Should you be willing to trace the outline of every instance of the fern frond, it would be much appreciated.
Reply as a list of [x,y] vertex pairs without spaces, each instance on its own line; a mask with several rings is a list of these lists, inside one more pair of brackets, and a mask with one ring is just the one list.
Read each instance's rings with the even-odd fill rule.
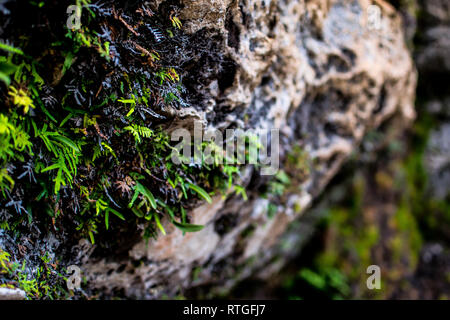
[[135,192],[133,196],[131,201],[128,206],[129,208],[133,208],[133,205],[140,195],[142,196],[143,200],[138,206],[138,210],[142,205],[146,204],[147,212],[152,208],[156,210],[157,206],[156,201],[152,193],[144,186],[138,182],[137,181],[134,187]]
[[117,158],[117,157],[114,151],[109,145],[102,141],[101,146],[105,147],[103,149],[99,146],[96,145],[94,148],[94,152],[93,154],[92,161],[94,161],[98,158],[102,156],[105,156],[109,154],[113,156],[116,160]]
[[11,191],[14,186],[15,182],[14,181],[9,175],[6,168],[2,168],[4,169],[0,169],[0,189],[5,197],[4,191],[6,190]]
[[79,163],[79,158],[81,155],[81,142],[76,143],[67,137],[58,132],[48,131],[46,123],[40,131],[35,128],[37,136],[41,138],[47,148],[55,157],[53,164],[41,170],[41,172],[45,172],[55,170],[57,171],[54,179],[55,185],[54,191],[56,195],[62,186],[65,186],[72,183],[74,178],[77,174],[77,167]]
[[128,126],[123,129],[126,130],[130,132],[134,137],[137,144],[140,144],[141,142],[141,138],[149,138],[153,136],[153,130],[150,129],[144,126],[140,126],[135,124],[130,125],[132,126]]
[[35,107],[32,100],[25,91],[21,89],[17,90],[15,87],[11,86],[9,91],[8,94],[13,97],[13,101],[14,105],[23,107],[24,109],[24,114],[27,114],[30,107],[34,109]]

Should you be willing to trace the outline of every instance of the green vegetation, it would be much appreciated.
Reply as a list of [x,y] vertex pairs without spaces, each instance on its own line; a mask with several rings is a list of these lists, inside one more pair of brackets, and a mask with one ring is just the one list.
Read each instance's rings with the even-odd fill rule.
[[[102,248],[110,248],[124,239],[128,241],[125,230],[136,230],[145,240],[166,234],[166,221],[171,223],[182,233],[200,231],[204,226],[193,224],[187,212],[201,202],[212,203],[214,195],[235,193],[247,201],[246,189],[236,184],[240,169],[234,161],[222,164],[223,150],[213,143],[203,143],[202,148],[212,149],[213,162],[203,156],[200,163],[175,165],[170,159],[174,148],[166,131],[172,124],[174,113],[169,110],[178,110],[189,106],[181,65],[190,60],[192,47],[183,32],[182,23],[176,16],[176,4],[162,5],[157,13],[145,5],[134,4],[123,7],[111,1],[95,4],[87,0],[77,0],[73,2],[42,1],[38,4],[26,1],[20,11],[11,10],[10,21],[27,21],[27,24],[6,25],[7,43],[0,43],[0,205],[0,227],[19,243],[22,236],[35,228],[44,234],[48,231],[69,236],[70,242],[85,238]],[[58,298],[66,294],[60,287],[61,277],[54,261],[35,261],[30,265],[11,261],[29,261],[0,250],[2,271],[1,284],[21,288],[31,299]],[[80,28],[67,29],[66,24],[67,16],[62,14],[73,3],[81,13]],[[49,17],[44,27],[41,17]]]
[[[173,149],[165,129],[171,124],[164,109],[187,107],[181,71],[172,61],[180,59],[185,53],[179,51],[180,42],[186,41],[182,28],[182,23],[174,14],[174,10],[155,13],[145,6],[133,8],[128,13],[108,2],[98,5],[86,0],[76,0],[76,4],[81,12],[81,28],[67,29],[64,20],[54,13],[64,8],[64,4],[47,1],[29,11],[28,18],[32,21],[43,15],[55,17],[55,27],[51,22],[49,36],[45,41],[30,37],[31,31],[28,25],[10,31],[12,45],[1,43],[0,48],[4,54],[0,58],[0,94],[3,102],[0,111],[0,187],[6,210],[0,217],[1,227],[14,231],[37,222],[42,226],[75,233],[77,237],[88,237],[93,244],[102,233],[120,230],[120,223],[145,225],[144,238],[155,237],[158,231],[165,235],[162,219],[167,219],[184,232],[200,231],[203,227],[191,224],[186,213],[198,200],[211,203],[214,192],[233,188],[234,178],[239,172],[238,164],[223,164],[215,158],[211,165],[203,158],[200,165],[174,165],[169,158]],[[244,188],[236,186],[235,192],[247,200]],[[215,148],[214,157],[219,157],[223,152],[213,144],[203,146]],[[116,34],[120,29],[126,40]]]
[[[308,153],[299,145],[295,144],[287,155],[283,164],[283,168],[279,170],[275,176],[268,181],[266,189],[262,196],[270,201],[268,208],[268,215],[271,219],[275,215],[278,210],[278,205],[285,203],[287,196],[291,194],[298,194],[302,191],[300,185],[310,177],[311,163]],[[294,204],[294,212],[299,213],[302,209],[299,204]]]
[[10,254],[0,249],[0,275],[2,275],[2,279],[0,279],[0,287],[10,288],[12,289],[19,288],[24,291],[26,295],[26,299],[49,299],[49,300],[66,298],[71,294],[64,289],[66,279],[59,270],[58,263],[54,261],[46,254],[40,257],[40,266],[33,271],[31,276],[27,271],[27,267],[25,261],[21,264],[10,261]]

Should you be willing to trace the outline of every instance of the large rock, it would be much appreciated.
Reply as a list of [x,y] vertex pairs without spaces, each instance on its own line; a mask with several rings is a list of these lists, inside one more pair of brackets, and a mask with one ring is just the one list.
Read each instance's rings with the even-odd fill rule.
[[[180,115],[180,126],[186,125],[188,119],[201,119],[208,127],[221,129],[230,127],[270,129],[279,127],[281,143],[280,157],[284,163],[296,144],[303,151],[304,161],[302,173],[293,178],[294,185],[281,197],[260,198],[260,188],[266,181],[249,167],[241,177],[249,198],[247,202],[236,196],[214,198],[212,204],[200,206],[192,212],[193,223],[206,225],[201,232],[183,235],[167,222],[167,236],[160,235],[157,240],[143,241],[132,245],[125,255],[89,256],[93,248],[83,242],[73,250],[79,254],[69,262],[79,265],[91,289],[97,289],[107,296],[122,294],[129,297],[157,298],[163,295],[173,296],[182,291],[200,285],[208,285],[215,294],[229,287],[263,266],[262,277],[268,277],[282,265],[288,255],[299,249],[307,234],[287,234],[288,225],[295,219],[308,226],[310,222],[302,219],[302,214],[336,173],[345,159],[355,150],[367,131],[377,128],[395,115],[408,122],[414,118],[414,99],[416,73],[402,34],[401,20],[393,8],[383,1],[375,1],[381,10],[380,25],[369,24],[368,8],[372,1],[365,0],[353,1],[281,1],[182,0],[180,14],[185,31],[197,39],[199,53],[186,71],[186,76],[192,80],[190,90],[198,93],[197,103],[188,114]],[[268,214],[269,202],[275,203],[276,213]],[[280,247],[280,235],[285,239]],[[218,59],[206,59],[212,55]]]

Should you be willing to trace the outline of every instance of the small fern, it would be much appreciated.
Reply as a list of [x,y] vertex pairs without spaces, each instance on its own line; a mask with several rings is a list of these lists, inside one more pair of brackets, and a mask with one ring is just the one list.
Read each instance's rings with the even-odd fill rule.
[[137,182],[136,183],[134,187],[135,192],[131,201],[128,206],[129,208],[133,208],[133,205],[140,195],[142,200],[138,205],[137,208],[138,209],[145,205],[146,207],[146,212],[149,212],[150,208],[157,209],[157,206],[156,201],[152,193],[144,186],[141,183]]
[[160,79],[160,85],[162,85],[165,81],[178,82],[180,79],[178,73],[176,72],[174,68],[169,68],[165,69],[162,69],[155,73],[156,74],[154,75]]
[[16,126],[15,121],[11,121],[7,116],[0,114],[0,189],[5,196],[4,190],[11,190],[14,185],[14,180],[10,177],[6,168],[7,163],[12,160],[17,160],[24,161],[23,152],[27,151],[31,155],[33,154],[31,149],[32,145],[29,139],[28,134],[23,130],[21,126]]
[[126,130],[130,132],[134,136],[136,144],[140,144],[142,140],[140,139],[143,138],[148,138],[152,137],[154,132],[150,129],[144,126],[141,126],[133,124],[130,126],[128,126],[123,129]]
[[0,114],[0,159],[6,161],[9,159],[20,159],[20,153],[27,149],[30,154],[32,154],[31,145],[28,134],[19,126],[17,126],[9,120],[9,118],[2,114]]
[[30,107],[34,109],[35,107],[32,100],[25,91],[21,89],[17,90],[16,88],[11,86],[9,91],[8,94],[13,97],[13,101],[14,105],[25,108],[24,109],[24,114],[27,114]]
[[2,168],[4,169],[0,169],[0,190],[1,190],[4,197],[5,197],[5,190],[6,190],[10,191],[14,186],[15,182],[14,181],[9,175],[6,168]]
[[109,219],[110,213],[112,213],[119,218],[124,221],[125,221],[125,219],[123,215],[117,211],[111,208],[109,204],[105,201],[103,199],[99,199],[95,201],[96,214],[97,216],[101,213],[99,212],[104,212],[105,224],[107,231],[109,228]]
[[114,151],[109,145],[104,142],[102,142],[101,145],[103,148],[99,147],[101,146],[96,145],[93,150],[94,150],[93,154],[92,161],[94,161],[99,158],[99,157],[108,155],[112,155],[116,160],[117,162],[117,157]]
[[181,21],[175,16],[171,15],[170,17],[170,21],[172,22],[173,27],[178,28],[176,29],[181,29],[182,25]]
[[119,102],[124,103],[122,104],[127,104],[131,105],[131,107],[129,111],[126,116],[127,117],[131,116],[134,113],[137,102],[136,103],[136,98],[134,94],[132,94],[133,99],[127,99],[123,98],[116,100]]
[[70,185],[77,173],[77,166],[79,162],[79,158],[81,155],[81,142],[75,143],[67,137],[55,131],[47,131],[47,124],[44,124],[42,129],[38,130],[34,122],[32,123],[37,137],[40,137],[43,141],[49,152],[51,152],[54,156],[54,163],[46,168],[41,169],[41,173],[56,170],[56,175],[53,180],[55,183],[54,191],[56,195],[62,186],[66,186],[68,182]]

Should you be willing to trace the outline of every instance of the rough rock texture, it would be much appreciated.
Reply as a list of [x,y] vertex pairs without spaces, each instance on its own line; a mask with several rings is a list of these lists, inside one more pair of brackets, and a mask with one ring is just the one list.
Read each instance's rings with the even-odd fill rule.
[[[280,157],[283,163],[296,144],[305,151],[308,170],[297,179],[295,188],[291,188],[277,202],[277,212],[271,219],[268,214],[269,202],[274,199],[261,199],[259,188],[265,180],[249,167],[242,177],[242,184],[246,186],[249,201],[245,202],[240,197],[214,198],[212,204],[199,207],[192,212],[193,223],[207,225],[201,232],[183,235],[167,223],[165,227],[168,234],[148,243],[143,241],[133,245],[127,254],[107,257],[89,256],[95,249],[85,242],[73,249],[80,254],[71,261],[80,265],[90,288],[98,289],[107,296],[122,294],[129,297],[157,298],[163,295],[173,296],[195,286],[208,285],[216,293],[225,290],[263,265],[262,277],[267,277],[284,263],[286,255],[292,254],[308,236],[308,232],[301,233],[295,228],[292,233],[286,232],[288,225],[297,218],[305,230],[311,226],[307,218],[302,221],[302,214],[336,173],[345,159],[355,150],[367,131],[376,128],[395,115],[407,122],[412,120],[415,114],[413,106],[416,78],[415,70],[405,44],[400,18],[391,6],[382,1],[375,1],[382,10],[380,29],[369,29],[367,10],[372,1],[289,1],[249,0],[235,1],[225,0],[193,1],[183,0],[180,15],[186,32],[196,34],[207,43],[206,49],[223,57],[221,65],[207,61],[192,61],[192,88],[198,92],[198,105],[186,115],[180,125],[186,125],[186,119],[201,119],[210,127],[222,129],[231,127],[268,129],[280,128],[281,150]],[[278,245],[283,234],[283,246]]]

